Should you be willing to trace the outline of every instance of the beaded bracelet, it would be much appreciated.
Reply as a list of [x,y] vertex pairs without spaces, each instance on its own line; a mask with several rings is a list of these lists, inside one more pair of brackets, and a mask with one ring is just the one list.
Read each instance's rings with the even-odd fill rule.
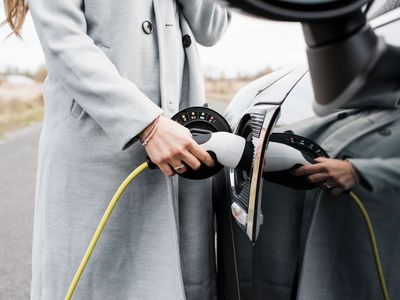
[[152,127],[150,131],[146,136],[145,138],[141,140],[142,145],[145,146],[146,146],[151,139],[154,135],[158,127],[160,116],[158,116],[152,123]]

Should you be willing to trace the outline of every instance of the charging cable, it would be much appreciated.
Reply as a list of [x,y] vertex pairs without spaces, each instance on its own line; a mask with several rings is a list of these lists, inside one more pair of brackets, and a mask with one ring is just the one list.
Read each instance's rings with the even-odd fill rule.
[[376,267],[383,296],[385,300],[390,300],[390,299],[383,271],[381,262],[378,248],[376,238],[373,227],[372,223],[366,209],[359,198],[354,192],[350,192],[350,196],[351,198],[359,208],[362,214],[367,226],[368,231],[373,252]]
[[[114,208],[122,194],[130,183],[141,173],[149,167],[148,163],[144,162],[131,173],[123,182],[119,187],[114,195],[105,212],[93,236],[77,270],[70,285],[67,293],[64,300],[70,300],[72,297],[77,285],[94,249],[99,238]],[[364,206],[358,196],[354,193],[350,192],[350,196],[360,210],[366,223],[374,256],[375,263],[383,296],[385,300],[390,300],[389,294],[387,288],[380,258],[376,239],[371,220]]]
[[122,194],[130,183],[141,173],[149,167],[147,161],[135,169],[123,182],[119,187],[114,195],[105,212],[93,236],[82,260],[70,285],[67,293],[64,300],[70,300],[72,297],[76,287],[85,268],[95,247],[98,240],[107,222],[115,206],[120,198]]

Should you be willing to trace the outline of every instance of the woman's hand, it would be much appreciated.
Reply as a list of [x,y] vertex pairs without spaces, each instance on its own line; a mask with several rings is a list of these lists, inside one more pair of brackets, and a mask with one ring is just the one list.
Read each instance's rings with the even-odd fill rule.
[[[188,166],[193,169],[196,170],[200,168],[202,162],[210,167],[214,166],[214,162],[211,156],[194,141],[189,130],[176,122],[164,116],[160,116],[159,122],[156,131],[145,147],[147,153],[152,162],[156,164],[165,175],[170,176],[174,175],[175,172],[182,173],[186,171]],[[150,124],[139,136],[141,139],[149,134],[152,128]]]
[[319,163],[312,165],[303,166],[293,171],[294,176],[308,176],[308,180],[313,183],[321,183],[321,187],[326,190],[331,192],[332,195],[337,195],[354,187],[358,183],[359,179],[358,175],[351,162],[342,160],[319,157],[315,160]]

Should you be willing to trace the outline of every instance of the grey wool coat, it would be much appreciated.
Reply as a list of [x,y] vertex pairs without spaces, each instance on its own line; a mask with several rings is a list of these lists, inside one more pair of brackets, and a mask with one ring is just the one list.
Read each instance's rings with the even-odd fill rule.
[[[372,300],[383,299],[377,275],[366,225],[358,208],[345,193],[335,197],[319,189],[304,192],[265,182],[263,189],[262,209],[264,220],[257,243],[253,248],[246,238],[239,230],[235,231],[240,278],[242,299],[301,300]],[[400,299],[400,195],[400,110],[398,106],[398,98],[394,99],[390,99],[386,104],[383,96],[375,99],[379,105],[374,106],[373,100],[370,101],[371,108],[343,109],[325,117],[314,117],[276,130],[281,131],[290,130],[297,134],[308,138],[318,143],[334,158],[350,160],[361,175],[361,182],[352,189],[361,199],[367,210],[373,223],[377,239],[384,271],[391,299]]]
[[[29,0],[29,6],[45,55],[49,73],[44,85],[45,117],[40,143],[34,229],[31,299],[63,299],[86,248],[102,215],[117,187],[130,172],[145,160],[146,154],[136,137],[149,123],[162,113],[170,117],[183,107],[203,104],[205,100],[202,73],[195,42],[208,46],[215,44],[227,28],[230,16],[225,9],[211,0],[143,0],[121,1],[73,0]],[[166,178],[159,170],[148,170],[137,178],[120,199],[103,233],[75,292],[75,299],[214,299],[215,291],[212,208],[209,181],[190,182],[175,178]]]

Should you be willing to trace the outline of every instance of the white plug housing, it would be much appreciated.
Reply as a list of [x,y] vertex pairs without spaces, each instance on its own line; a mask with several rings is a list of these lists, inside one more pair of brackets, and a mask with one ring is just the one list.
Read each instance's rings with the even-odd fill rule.
[[299,150],[285,144],[273,142],[269,142],[264,161],[265,167],[265,172],[270,172],[288,170],[299,164],[302,165],[307,165],[311,164],[302,154]]

